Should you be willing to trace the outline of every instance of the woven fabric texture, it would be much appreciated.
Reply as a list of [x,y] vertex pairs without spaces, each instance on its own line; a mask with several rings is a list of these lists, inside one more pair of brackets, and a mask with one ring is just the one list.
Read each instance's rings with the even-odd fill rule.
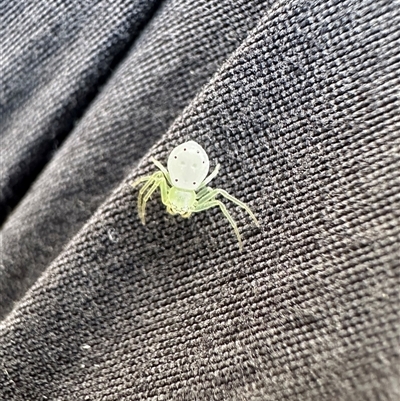
[[[8,91],[21,87],[19,71],[27,73],[21,97],[4,96],[4,172],[17,165],[20,200],[2,227],[2,267],[0,271],[0,400],[100,400],[371,401],[398,401],[400,397],[400,72],[400,1],[198,1],[173,0],[161,2],[122,2],[110,12],[93,16],[97,30],[114,32],[108,22],[132,9],[125,35],[119,36],[118,64],[112,57],[102,60],[113,72],[89,83],[78,73],[74,78],[79,94],[99,93],[91,102],[53,103],[65,95],[61,77],[50,74],[55,93],[39,99],[32,95],[44,90],[34,75],[35,64],[17,56],[28,52],[29,32],[19,34],[24,45],[4,47],[15,66],[4,76]],[[147,207],[147,225],[140,224],[136,206],[138,191],[129,185],[136,178],[153,172],[152,156],[165,163],[171,149],[189,139],[198,141],[207,151],[213,167],[220,162],[221,172],[209,185],[223,189],[249,204],[261,223],[259,229],[231,203],[226,203],[237,221],[245,243],[241,253],[232,228],[217,208],[185,219],[167,214],[157,192]],[[75,64],[87,65],[86,52],[76,51],[73,42],[52,46],[62,53],[60,68]],[[32,21],[36,8],[10,8],[4,19],[13,28],[22,14],[37,32],[52,24],[44,18],[41,28]],[[58,117],[53,129],[38,129],[32,124],[38,109]],[[53,145],[63,138],[51,158],[32,144],[32,136]],[[11,174],[1,176],[2,191],[9,195],[14,189]],[[79,3],[71,1],[71,19],[79,20]],[[97,52],[99,43],[87,33],[87,47]],[[33,164],[21,165],[21,149],[26,149]],[[6,40],[11,44],[16,33],[11,29]],[[46,159],[45,168],[35,173],[32,166],[40,166]],[[46,63],[39,57],[37,71]],[[53,11],[63,14],[59,4]]]
[[[228,0],[216,2],[211,9],[202,2],[189,8],[185,2],[177,1],[166,3],[144,31],[121,67],[114,75],[51,162],[35,182],[28,196],[23,199],[2,229],[4,273],[0,285],[0,316],[5,314],[55,257],[113,189],[153,144],[165,132],[174,119],[229,54],[237,48],[249,29],[253,28],[265,9],[267,3],[258,1],[233,4]],[[223,18],[229,18],[230,24],[223,23]],[[25,135],[25,131],[18,131],[19,137]]]
[[2,116],[0,146],[2,150],[2,159],[0,174],[0,219],[3,220],[25,192],[27,187],[55,152],[59,144],[72,129],[74,122],[83,112],[109,74],[109,70],[121,57],[138,35],[140,29],[150,17],[153,10],[157,4],[157,0],[120,0],[82,1],[70,0],[62,1],[28,0],[22,2],[11,0],[3,2],[1,41],[2,69],[0,77],[1,98],[0,111]]

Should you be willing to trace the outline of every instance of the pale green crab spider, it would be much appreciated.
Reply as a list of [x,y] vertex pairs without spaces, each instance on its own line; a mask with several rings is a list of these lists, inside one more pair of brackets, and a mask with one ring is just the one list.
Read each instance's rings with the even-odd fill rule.
[[145,225],[145,208],[147,202],[155,191],[160,188],[162,203],[167,207],[167,212],[173,215],[180,215],[186,219],[194,213],[200,212],[218,206],[233,228],[239,242],[239,248],[242,249],[242,240],[237,225],[223,203],[216,199],[216,195],[221,195],[245,210],[258,226],[259,224],[255,216],[248,206],[222,189],[213,189],[206,185],[217,176],[220,167],[218,163],[212,173],[207,176],[209,169],[209,158],[204,149],[194,141],[188,141],[174,148],[169,156],[166,169],[160,162],[151,157],[151,160],[159,170],[150,176],[142,177],[132,183],[133,188],[141,183],[145,183],[138,193],[138,211],[141,221]]

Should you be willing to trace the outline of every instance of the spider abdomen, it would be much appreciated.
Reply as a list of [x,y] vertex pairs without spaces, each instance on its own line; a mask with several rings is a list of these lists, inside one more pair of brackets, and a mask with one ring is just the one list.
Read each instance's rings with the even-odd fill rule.
[[209,169],[209,159],[207,154],[203,148],[200,145],[193,141],[188,141],[174,148],[169,157],[167,167],[171,178],[171,182],[174,187],[186,190],[196,190],[207,176]]

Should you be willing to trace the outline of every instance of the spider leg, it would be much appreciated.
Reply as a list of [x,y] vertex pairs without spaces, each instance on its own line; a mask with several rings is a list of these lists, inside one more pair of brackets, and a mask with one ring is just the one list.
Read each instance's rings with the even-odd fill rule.
[[196,194],[196,199],[198,200],[202,199],[205,195],[209,193],[210,189],[211,188],[206,187],[202,187]]
[[162,203],[168,208],[169,206],[168,197],[168,193],[170,189],[165,177],[160,177],[159,182]]
[[217,194],[218,194],[217,190],[213,189],[209,187],[205,187],[199,191],[198,195],[200,195],[198,199],[198,203],[202,203],[203,204],[211,200],[214,200]]
[[173,212],[171,208],[169,207],[171,206],[167,206],[167,212],[172,215],[177,215],[178,213]]
[[150,176],[140,177],[134,181],[131,185],[134,188],[143,182],[147,182],[146,183],[139,192],[138,199],[138,207],[139,217],[142,203],[142,196],[144,189],[145,191],[147,187],[151,185],[151,183],[154,179],[154,174]]
[[143,202],[143,196],[145,191],[154,183],[155,179],[153,178],[152,178],[147,181],[147,182],[141,189],[138,196],[138,200],[137,204],[139,216],[141,221],[142,221],[142,224],[145,224],[144,214],[142,216],[142,209],[144,213],[145,206]]
[[242,202],[225,191],[220,189],[213,189],[209,187],[208,187],[201,189],[198,194],[199,195],[198,202],[201,203],[205,203],[205,202],[213,200],[218,194],[220,194],[237,205],[241,207],[247,211],[252,219],[254,220],[257,225],[259,225],[259,224],[256,218],[249,207],[243,202]]
[[144,192],[151,186],[155,179],[156,179],[155,174],[151,175],[153,176],[145,177],[146,179],[147,177],[146,181],[147,181],[145,185],[140,189],[138,197],[138,206],[142,203],[141,201],[143,197]]
[[224,190],[220,189],[216,189],[214,190],[216,195],[219,194],[237,205],[245,210],[250,216],[258,227],[260,224],[255,216],[249,207],[243,202],[234,197]]
[[[131,185],[134,187],[145,181],[145,185],[140,189],[138,197],[138,210],[139,216],[143,224],[145,224],[145,212],[146,204],[155,190],[159,187],[161,192],[161,197],[163,204],[169,207],[168,200],[169,184],[168,186],[167,179],[169,176],[165,178],[165,173],[162,171],[154,173],[152,176],[141,177],[134,181]],[[161,165],[162,169],[164,167]]]
[[141,209],[139,209],[139,213],[142,223],[145,224],[145,211],[146,205],[151,196],[154,192],[160,185],[160,179],[162,178],[156,177],[151,181],[153,182],[150,188],[148,189],[146,194],[143,193],[143,199],[141,205]]
[[224,215],[228,220],[232,227],[233,228],[238,240],[239,244],[239,249],[242,250],[243,248],[241,237],[237,226],[234,220],[226,208],[226,207],[221,201],[215,200],[210,200],[212,201],[207,201],[204,203],[198,203],[194,211],[194,212],[198,212],[203,211],[216,206],[219,206],[221,210]]
[[170,176],[167,169],[158,161],[152,157],[150,160],[154,163],[157,168],[159,168],[162,173],[163,173],[167,180],[170,185],[172,186],[172,184]]
[[217,176],[220,168],[220,164],[218,163],[211,174],[207,177],[206,178],[202,183],[198,189],[202,189],[204,187],[212,180]]
[[140,184],[141,183],[149,180],[152,176],[146,176],[144,177],[140,177],[130,184],[134,188]]

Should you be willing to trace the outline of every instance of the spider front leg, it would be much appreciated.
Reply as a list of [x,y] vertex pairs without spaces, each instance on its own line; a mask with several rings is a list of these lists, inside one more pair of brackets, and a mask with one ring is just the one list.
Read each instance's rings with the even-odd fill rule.
[[155,178],[155,174],[154,174],[150,176],[141,177],[137,179],[130,185],[134,188],[135,188],[140,184],[144,182],[146,182],[146,183],[139,192],[138,198],[138,202],[137,204],[139,216],[144,225],[141,214],[142,206],[142,200],[144,191],[153,183]]
[[209,187],[208,188],[204,188],[197,194],[201,195],[199,197],[199,202],[204,203],[208,201],[212,200],[219,194],[237,205],[242,208],[248,213],[258,227],[260,225],[257,219],[249,207],[243,202],[234,197],[224,190],[220,189],[213,189]]
[[138,210],[139,216],[143,224],[145,224],[145,210],[146,204],[152,193],[156,190],[159,185],[159,180],[162,175],[161,171],[153,174],[154,175],[139,178],[132,183],[132,187],[135,187],[141,183],[146,182],[144,186],[140,189],[138,197]]
[[207,184],[217,176],[220,168],[220,164],[217,164],[215,168],[211,174],[204,180],[198,189],[199,190],[204,190]]
[[147,176],[143,177],[140,177],[133,182],[132,181],[131,185],[133,188],[137,187],[140,183],[148,181],[152,176]]
[[168,171],[161,163],[152,157],[150,159],[154,164],[156,167],[160,169],[160,170],[163,174],[170,185],[172,186],[172,182]]
[[167,180],[165,177],[160,177],[159,182],[160,190],[161,194],[161,198],[162,202],[165,206],[170,207],[168,201],[168,193],[170,189],[170,187],[167,182]]
[[194,212],[198,212],[203,211],[216,206],[219,206],[221,210],[224,215],[228,220],[233,228],[238,240],[239,244],[239,249],[242,250],[243,248],[241,237],[237,226],[234,220],[226,208],[226,206],[220,201],[213,199],[215,200],[211,200],[207,199],[204,203],[198,202],[194,211]]
[[223,196],[245,210],[259,227],[259,223],[255,216],[247,205],[231,195],[225,191],[220,189],[213,189],[209,187],[204,187],[200,189],[197,195],[198,202],[196,207],[195,212],[206,210],[210,208],[215,206],[219,206],[225,217],[227,218],[234,230],[239,242],[239,247],[242,251],[242,243],[240,234],[236,224],[232,217],[227,210],[223,203],[214,198],[219,194]]
[[[138,207],[139,215],[143,225],[145,225],[145,210],[147,202],[150,198],[153,193],[158,187],[159,185],[158,178],[156,177],[150,181],[150,180],[146,183],[142,189],[140,190],[138,200]],[[145,194],[146,189],[147,193]]]
[[165,177],[161,171],[157,173],[153,174],[153,184],[148,183],[141,189],[145,191],[148,188],[147,192],[144,196],[144,191],[142,195],[143,199],[141,203],[141,208],[139,209],[139,213],[142,223],[145,224],[145,209],[147,202],[156,189],[160,186],[161,197],[162,203],[168,207],[169,207],[168,198],[168,193],[170,188]]
[[227,192],[225,190],[219,189],[215,189],[216,193],[221,195],[245,210],[259,228],[260,224],[255,216],[249,207],[243,202],[231,195]]

